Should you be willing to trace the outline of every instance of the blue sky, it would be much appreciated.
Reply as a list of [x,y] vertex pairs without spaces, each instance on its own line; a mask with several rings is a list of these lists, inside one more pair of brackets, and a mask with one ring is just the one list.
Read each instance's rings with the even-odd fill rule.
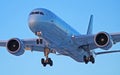
[[[26,38],[36,38],[36,37],[30,30],[28,26],[28,14],[35,8],[44,8],[49,9],[77,30],[82,34],[85,34],[87,29],[89,18],[89,17],[92,13],[94,16],[94,33],[100,32],[101,31],[105,31],[110,33],[113,32],[120,32],[120,1],[118,0],[75,0],[33,0],[26,1],[24,0],[15,1],[17,0],[1,0],[0,3],[0,39],[5,39],[7,40],[14,37],[17,37],[21,39]],[[82,64],[84,63],[79,63],[68,57],[64,56],[57,56],[52,54],[49,56],[53,59],[54,63],[54,67],[50,67],[48,66],[44,68],[40,63],[40,59],[43,57],[43,53],[26,51],[23,56],[17,57],[12,55],[7,52],[6,48],[0,48],[0,75],[66,75],[94,75],[120,75],[120,53],[111,54],[107,55],[96,56],[96,62],[94,65],[90,63],[88,65]],[[110,49],[120,49],[120,45],[119,43],[114,46]],[[96,49],[99,50],[101,49]]]

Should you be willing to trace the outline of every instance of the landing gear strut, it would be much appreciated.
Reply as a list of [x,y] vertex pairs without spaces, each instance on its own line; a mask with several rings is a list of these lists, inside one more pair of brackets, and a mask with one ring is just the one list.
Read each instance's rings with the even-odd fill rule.
[[90,62],[93,64],[95,63],[95,60],[93,56],[91,54],[90,57],[85,56],[83,57],[85,64],[89,64],[87,63]]
[[49,53],[50,53],[50,49],[47,47],[45,47],[44,50],[44,55],[46,58],[47,59],[42,58],[41,61],[41,62],[44,67],[48,64],[51,66],[53,66],[53,60],[52,62],[51,58],[48,57]]
[[[43,58],[41,59],[41,63],[44,67],[48,64],[51,66],[53,66],[53,60],[52,62],[51,58],[48,57],[49,53],[53,53],[54,51],[53,49],[53,52],[50,52],[50,48],[49,50],[47,43],[46,46],[44,49],[44,53],[45,59]],[[36,35],[40,38],[36,39],[36,44],[43,44],[43,39],[41,38],[42,34],[42,32],[36,32],[35,35]]]
[[41,37],[42,33],[43,32],[36,32],[35,35],[36,35],[40,38],[37,39],[36,40],[37,45],[38,44],[42,44],[43,43],[43,39],[41,38],[39,37]]

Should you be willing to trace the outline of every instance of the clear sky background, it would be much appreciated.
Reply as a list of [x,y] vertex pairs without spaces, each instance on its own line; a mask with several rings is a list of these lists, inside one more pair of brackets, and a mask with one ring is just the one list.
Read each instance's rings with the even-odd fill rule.
[[[113,32],[120,32],[120,1],[118,0],[17,0],[19,1],[13,0],[0,0],[0,39],[7,40],[14,37],[17,37],[21,39],[26,38],[36,38],[36,37],[30,30],[28,26],[28,15],[33,9],[38,8],[45,8],[50,10],[53,12],[73,27],[82,34],[86,34],[89,18],[89,17],[92,13],[94,16],[94,33],[97,33],[101,31],[105,31],[110,33]],[[96,62],[94,65],[90,63],[89,62],[87,66],[83,63],[79,63],[68,57],[64,56],[58,56],[51,54],[50,55],[54,63],[53,67],[46,66],[48,67],[43,67],[40,62],[41,58],[44,57],[43,54],[44,53],[26,51],[22,56],[17,57],[12,55],[7,52],[6,48],[0,48],[0,75],[120,75],[120,53],[109,54],[107,55],[96,56]],[[120,49],[120,45],[119,43],[114,46],[110,49],[112,50],[116,49]],[[97,49],[95,50],[99,50],[101,49]],[[100,50],[103,51],[105,50]]]

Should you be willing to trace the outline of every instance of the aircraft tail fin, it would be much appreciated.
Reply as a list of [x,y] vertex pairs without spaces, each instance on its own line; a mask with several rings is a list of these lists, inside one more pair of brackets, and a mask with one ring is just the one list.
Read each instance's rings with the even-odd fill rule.
[[93,28],[93,15],[91,15],[90,18],[88,27],[87,31],[87,35],[92,34]]

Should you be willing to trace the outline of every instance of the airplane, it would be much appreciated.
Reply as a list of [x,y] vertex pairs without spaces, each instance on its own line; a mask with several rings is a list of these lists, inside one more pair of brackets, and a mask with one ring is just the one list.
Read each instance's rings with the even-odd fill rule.
[[[30,39],[26,39],[12,38],[8,40],[0,40],[0,46],[2,47],[6,47],[6,48],[10,54],[17,56],[24,54],[25,50],[32,51],[44,52],[45,59],[43,58],[41,59],[41,63],[44,67],[47,65],[53,66],[53,62],[51,58],[49,56],[50,53],[53,53],[57,55],[62,55],[71,57],[73,59],[78,62],[83,62],[86,64],[88,64],[88,62],[95,63],[95,60],[94,55],[98,55],[111,53],[120,52],[120,50],[109,50],[113,45],[119,42],[120,42],[120,33],[108,33],[104,31],[100,32],[96,34],[93,34],[93,15],[90,16],[90,20],[88,25],[88,29],[86,34],[81,34],[64,21],[49,10],[44,8],[36,8],[31,11],[28,18],[28,25],[30,29],[38,38]],[[95,50],[99,48],[105,51],[97,52]],[[110,51],[107,51],[108,50]]]

